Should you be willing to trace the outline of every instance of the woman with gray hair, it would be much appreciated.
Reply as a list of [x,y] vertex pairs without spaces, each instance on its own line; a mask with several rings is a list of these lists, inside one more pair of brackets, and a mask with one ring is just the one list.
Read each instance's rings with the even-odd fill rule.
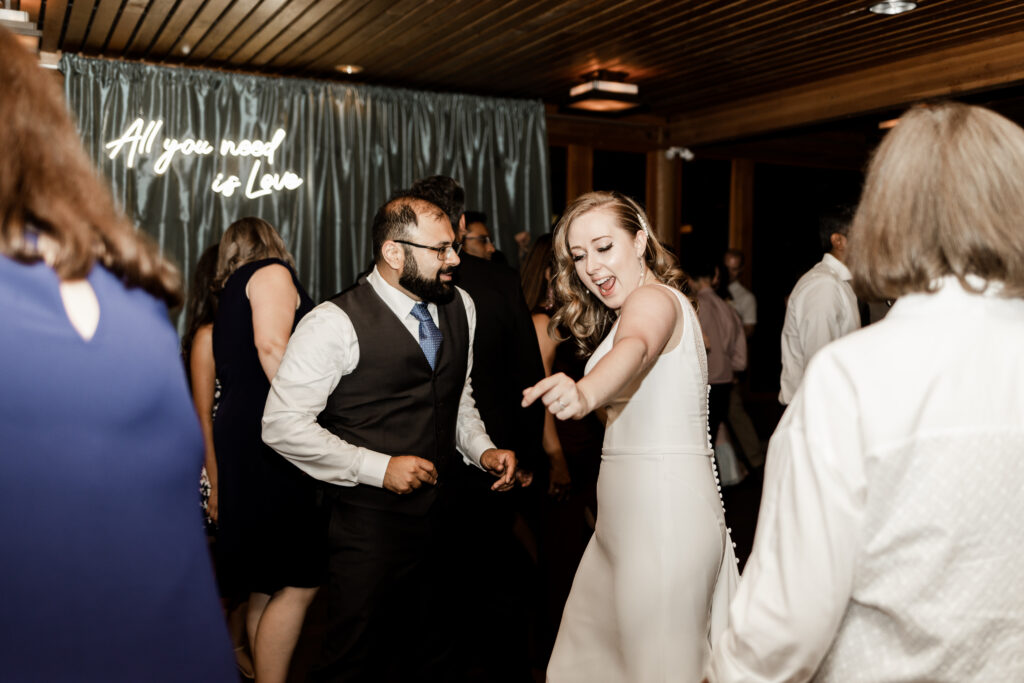
[[854,287],[864,299],[899,299],[882,321],[830,344],[814,357],[770,444],[755,545],[731,611],[731,626],[718,642],[707,677],[713,681],[1004,681],[1024,679],[1024,584],[1021,580],[1020,551],[1024,541],[1024,353],[1024,130],[988,109],[944,102],[909,110],[875,152],[850,234],[849,259]]

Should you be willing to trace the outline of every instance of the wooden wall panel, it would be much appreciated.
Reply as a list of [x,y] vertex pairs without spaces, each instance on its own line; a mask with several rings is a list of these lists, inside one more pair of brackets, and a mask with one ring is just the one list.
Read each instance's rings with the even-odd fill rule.
[[746,266],[741,274],[741,283],[749,289],[752,285],[751,276],[753,269],[753,256],[752,245],[754,228],[753,224],[754,194],[754,162],[744,159],[734,159],[732,163],[730,183],[729,248],[743,251]]
[[567,161],[567,179],[566,198],[567,204],[575,200],[578,196],[593,190],[593,147],[569,144],[568,148]]

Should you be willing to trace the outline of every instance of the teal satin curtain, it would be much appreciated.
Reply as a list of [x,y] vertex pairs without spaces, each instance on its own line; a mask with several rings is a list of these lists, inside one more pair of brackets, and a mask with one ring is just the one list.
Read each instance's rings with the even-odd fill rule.
[[88,150],[126,212],[188,276],[204,247],[217,241],[230,223],[246,214],[264,218],[278,229],[295,258],[298,274],[316,301],[347,287],[371,260],[370,226],[375,209],[393,192],[427,175],[444,174],[458,179],[467,191],[467,208],[486,211],[495,242],[514,263],[518,251],[512,236],[523,229],[537,235],[547,231],[550,214],[548,150],[544,107],[541,102],[478,97],[298,79],[252,76],[197,69],[166,67],[64,55],[60,67],[65,76],[65,95]]

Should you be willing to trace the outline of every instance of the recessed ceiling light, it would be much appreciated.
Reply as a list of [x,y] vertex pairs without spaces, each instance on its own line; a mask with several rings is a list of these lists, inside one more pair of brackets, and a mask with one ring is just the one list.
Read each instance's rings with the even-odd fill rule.
[[333,67],[338,71],[346,74],[351,75],[357,74],[363,71],[363,67],[359,65],[351,64],[340,64]]
[[900,0],[887,0],[875,4],[868,8],[870,12],[882,15],[894,15],[899,14],[913,10],[917,8],[917,2]]

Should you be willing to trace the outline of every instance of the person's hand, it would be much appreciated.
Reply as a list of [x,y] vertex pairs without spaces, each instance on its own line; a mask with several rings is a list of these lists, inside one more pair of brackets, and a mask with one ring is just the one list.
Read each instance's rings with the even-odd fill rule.
[[490,489],[498,491],[506,491],[512,488],[515,482],[517,464],[514,452],[509,450],[493,448],[485,451],[481,456],[481,465],[489,472],[499,478]]
[[390,457],[383,481],[383,488],[399,494],[408,494],[426,484],[433,485],[437,483],[437,472],[433,463],[428,460],[412,455]]
[[218,488],[216,482],[210,482],[210,486],[206,509],[207,515],[212,523],[216,524],[218,521],[219,508],[218,510]]
[[521,487],[525,488],[531,485],[534,478],[533,472],[520,468],[516,470],[516,479]]
[[561,453],[550,455],[549,484],[548,495],[558,501],[563,501],[567,499],[571,491],[571,478],[566,460]]
[[579,419],[589,413],[592,409],[586,396],[580,391],[577,383],[563,373],[557,373],[542,380],[532,387],[524,390],[523,395],[522,407],[527,407],[533,403],[539,398],[551,413],[560,420]]

